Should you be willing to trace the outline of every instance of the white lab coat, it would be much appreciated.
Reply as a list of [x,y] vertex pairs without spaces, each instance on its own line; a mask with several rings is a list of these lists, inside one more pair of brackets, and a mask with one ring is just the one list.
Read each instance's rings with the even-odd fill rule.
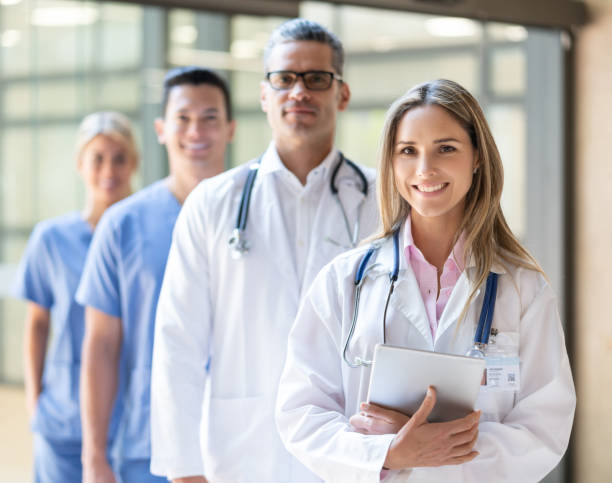
[[[482,413],[476,450],[481,453],[472,461],[462,465],[391,472],[384,481],[433,482],[537,482],[553,469],[565,452],[570,434],[575,406],[575,392],[554,295],[544,277],[531,270],[494,265],[494,271],[500,273],[493,325],[506,340],[514,340],[518,346],[521,384],[519,392],[480,392],[476,406]],[[288,449],[306,465],[328,482],[377,482],[393,435],[361,435],[352,430],[347,418],[359,411],[359,403],[366,400],[370,374],[370,368],[353,369],[343,362],[342,351],[353,313],[355,272],[367,248],[361,247],[339,256],[318,275],[304,299],[290,335],[287,359],[279,388],[276,418],[281,437]],[[414,273],[400,250],[400,275],[391,298],[387,316],[387,344],[464,355],[471,346],[484,292],[480,291],[468,311],[466,320],[457,328],[457,321],[471,289],[464,271],[459,279],[440,319],[434,341]],[[394,258],[392,239],[387,239],[371,260],[361,294],[359,315],[349,351],[349,361],[358,356],[372,359],[374,344],[383,342],[383,312]]]
[[[287,338],[302,296],[320,269],[344,249],[324,240],[327,236],[337,241],[349,242],[341,211],[328,188],[332,170],[327,171],[321,197],[315,200],[317,208],[303,280],[298,277],[284,223],[274,175],[265,171],[272,147],[265,154],[252,192],[246,234],[251,245],[249,252],[240,260],[232,259],[228,241],[232,232],[249,166],[244,165],[201,183],[187,199],[176,225],[157,311],[152,377],[152,471],[170,477],[203,474],[212,482],[294,482],[321,481],[284,449],[275,427],[274,412],[278,383],[286,353]],[[363,198],[357,176],[344,162],[336,178],[341,199],[352,227],[357,215],[357,206]],[[378,225],[373,170],[364,168],[369,184],[369,193],[361,212],[361,237],[371,234]],[[210,398],[202,415],[206,365],[209,358]],[[203,417],[202,452],[199,429]]]

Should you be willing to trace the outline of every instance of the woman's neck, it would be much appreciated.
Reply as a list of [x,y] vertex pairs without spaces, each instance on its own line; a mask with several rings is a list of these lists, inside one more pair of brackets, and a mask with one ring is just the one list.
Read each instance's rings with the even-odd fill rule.
[[422,217],[413,213],[411,216],[411,229],[414,243],[419,249],[427,261],[438,269],[438,275],[442,272],[443,267],[453,247],[460,220],[449,219],[449,217]]
[[[110,207],[114,203],[106,203],[88,198],[82,211],[82,215],[84,219],[94,230],[97,225],[99,221],[106,209]],[[126,192],[125,196],[129,196],[130,192]]]
[[108,207],[107,205],[100,203],[96,203],[88,201],[82,211],[82,215],[85,221],[94,229],[97,225],[101,217],[104,212]]

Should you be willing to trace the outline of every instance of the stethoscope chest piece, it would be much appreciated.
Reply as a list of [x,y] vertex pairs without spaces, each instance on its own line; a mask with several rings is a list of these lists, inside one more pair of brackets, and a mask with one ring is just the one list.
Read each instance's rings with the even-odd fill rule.
[[232,232],[232,234],[229,239],[228,243],[231,249],[231,255],[232,259],[237,260],[243,258],[245,254],[249,251],[250,245],[243,235],[243,231],[236,227]]
[[466,356],[468,357],[484,359],[485,357],[485,350],[486,348],[480,344],[474,344],[472,348],[467,351]]

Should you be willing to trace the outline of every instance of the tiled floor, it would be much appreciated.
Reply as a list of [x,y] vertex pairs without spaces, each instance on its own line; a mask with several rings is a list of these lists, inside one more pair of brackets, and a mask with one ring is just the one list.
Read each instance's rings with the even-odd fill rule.
[[23,389],[18,387],[0,385],[0,483],[28,483],[32,481],[31,471],[32,465],[32,437],[29,431],[25,406]]

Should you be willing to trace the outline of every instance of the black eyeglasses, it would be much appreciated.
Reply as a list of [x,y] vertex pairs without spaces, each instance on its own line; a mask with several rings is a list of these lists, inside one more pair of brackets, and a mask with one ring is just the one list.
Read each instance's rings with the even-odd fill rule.
[[282,90],[291,89],[296,83],[298,78],[301,77],[305,87],[310,90],[320,91],[329,89],[334,79],[342,83],[342,77],[337,75],[332,72],[324,71],[313,71],[299,72],[284,70],[286,71],[276,71],[267,73],[266,78],[272,88],[278,90]]

